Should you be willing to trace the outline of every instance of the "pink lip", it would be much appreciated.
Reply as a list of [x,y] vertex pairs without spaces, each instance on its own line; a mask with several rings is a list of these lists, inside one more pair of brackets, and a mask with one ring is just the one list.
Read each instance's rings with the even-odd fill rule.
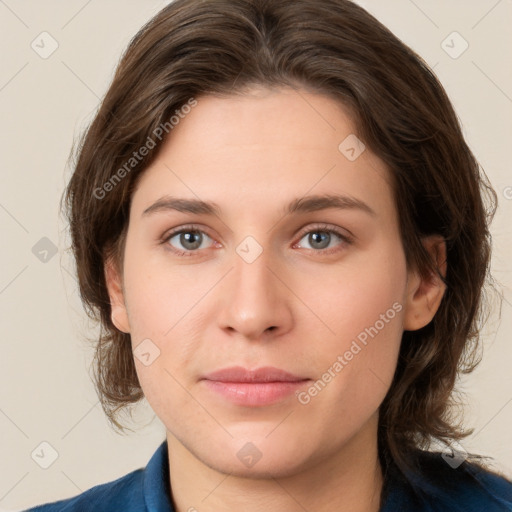
[[307,380],[307,378],[297,376],[283,370],[273,367],[262,367],[255,370],[248,370],[240,366],[235,366],[233,367],[225,368],[208,374],[202,378],[214,381],[245,383],[257,383],[280,382],[295,382]]
[[224,369],[210,373],[202,378],[208,388],[220,394],[225,398],[238,405],[253,406],[269,405],[283,399],[311,380],[308,378],[300,377],[280,369],[272,367],[264,367],[251,371],[239,366]]

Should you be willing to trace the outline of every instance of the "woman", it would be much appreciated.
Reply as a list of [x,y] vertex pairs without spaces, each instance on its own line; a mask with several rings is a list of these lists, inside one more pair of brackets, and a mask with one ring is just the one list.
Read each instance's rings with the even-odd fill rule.
[[[456,115],[441,85],[422,60],[362,8],[346,0],[214,0],[177,0],[162,10],[132,39],[99,111],[80,145],[76,166],[65,196],[82,298],[91,313],[97,312],[103,330],[96,351],[96,382],[107,417],[119,429],[118,410],[145,397],[166,428],[167,437],[145,468],[71,498],[31,510],[216,511],[229,510],[378,512],[435,510],[512,511],[512,484],[456,444],[471,432],[454,423],[452,391],[459,371],[476,366],[472,357],[490,259],[489,223],[496,199],[463,137]],[[443,452],[427,451],[434,440],[447,446]]]

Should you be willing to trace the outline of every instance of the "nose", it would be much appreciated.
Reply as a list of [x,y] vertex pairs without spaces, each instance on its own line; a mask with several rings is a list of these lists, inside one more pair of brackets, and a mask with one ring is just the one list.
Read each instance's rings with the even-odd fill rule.
[[264,249],[255,261],[250,263],[242,258],[237,252],[233,253],[233,268],[226,277],[217,297],[219,307],[218,326],[232,336],[236,334],[250,340],[257,340],[280,336],[291,329],[293,321],[292,306],[293,293],[286,285],[286,277],[283,266],[271,255],[271,251]]

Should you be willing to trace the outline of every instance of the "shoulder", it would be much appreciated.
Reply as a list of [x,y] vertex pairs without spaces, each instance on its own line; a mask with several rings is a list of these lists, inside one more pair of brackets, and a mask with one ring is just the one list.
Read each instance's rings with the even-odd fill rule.
[[416,471],[403,474],[395,468],[390,470],[390,481],[388,485],[389,496],[388,501],[381,511],[386,512],[392,509],[387,506],[393,504],[393,511],[438,512],[448,511],[453,512],[512,512],[512,482],[502,475],[480,466],[476,463],[465,461],[455,461],[440,452],[430,452],[419,450],[413,456]]
[[145,510],[143,499],[143,488],[142,483],[143,469],[138,469],[116,480],[104,484],[98,485],[74,497],[40,505],[30,509],[24,512],[65,512],[93,510],[97,512],[117,510],[122,510],[126,512]]
[[27,510],[24,512],[84,512],[93,510],[97,512],[143,512],[147,510],[157,510],[161,512],[174,512],[170,499],[170,489],[167,441],[164,441],[157,449],[144,469],[140,468],[116,480],[93,487],[75,497],[37,506]]

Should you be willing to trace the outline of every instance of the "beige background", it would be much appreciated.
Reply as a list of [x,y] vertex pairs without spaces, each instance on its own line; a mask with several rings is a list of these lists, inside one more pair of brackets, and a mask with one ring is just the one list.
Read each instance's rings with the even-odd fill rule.
[[[0,510],[20,510],[37,503],[71,497],[97,484],[112,480],[145,465],[166,434],[162,425],[146,403],[139,407],[133,428],[139,430],[125,437],[114,434],[108,427],[87,370],[93,352],[81,337],[94,331],[80,305],[69,255],[63,252],[68,243],[65,224],[58,214],[58,203],[69,174],[67,159],[73,141],[86,125],[108,85],[121,52],[140,26],[168,2],[155,0],[61,0],[0,0],[0,32],[2,60],[0,71],[1,146],[0,157],[0,217],[2,244],[0,274],[1,353],[0,402]],[[363,5],[432,65],[448,91],[461,120],[468,141],[499,194],[500,207],[493,226],[494,244],[493,271],[503,290],[506,300],[510,301],[512,236],[510,221],[512,208],[512,178],[510,156],[512,137],[512,68],[509,57],[512,46],[512,0],[496,0],[360,0]],[[510,303],[504,303],[500,322],[495,314],[486,331],[484,361],[475,373],[459,384],[468,394],[466,425],[475,427],[475,434],[462,444],[466,450],[496,457],[495,467],[512,478],[512,445],[509,434],[512,415],[511,341],[512,319]],[[43,59],[30,46],[44,30],[50,33],[60,46],[49,58]],[[455,60],[445,52],[441,43],[455,30],[470,44],[467,50]],[[30,455],[43,442],[48,442],[59,454],[49,469],[42,469]],[[54,244],[58,252],[43,263],[34,253]],[[454,39],[452,52],[462,48],[463,40]]]

